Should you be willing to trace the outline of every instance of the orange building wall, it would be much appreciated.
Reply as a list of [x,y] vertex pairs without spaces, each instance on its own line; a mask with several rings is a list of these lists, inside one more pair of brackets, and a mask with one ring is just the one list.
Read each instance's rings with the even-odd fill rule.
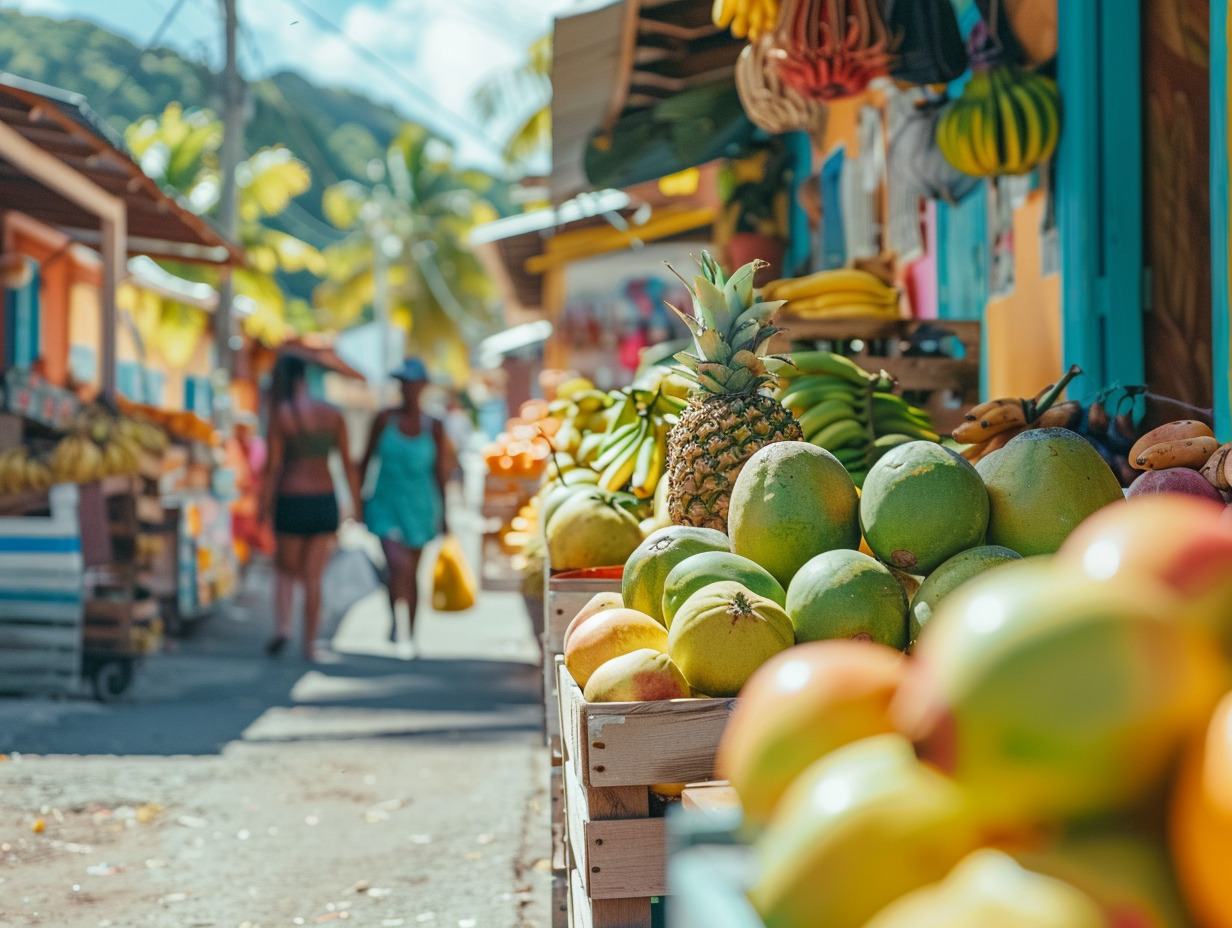
[[1060,276],[1057,272],[1041,278],[1040,267],[1040,227],[1045,198],[1041,191],[1033,191],[1014,215],[1015,291],[1007,296],[995,298],[987,304],[985,316],[985,359],[988,396],[1034,396],[1044,385],[1056,381],[1062,372]]

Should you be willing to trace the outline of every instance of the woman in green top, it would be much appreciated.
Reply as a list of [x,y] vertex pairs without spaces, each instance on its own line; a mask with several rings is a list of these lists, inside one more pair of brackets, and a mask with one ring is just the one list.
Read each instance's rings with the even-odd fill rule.
[[349,456],[345,421],[338,409],[312,398],[307,387],[305,361],[292,355],[284,355],[276,362],[270,396],[268,461],[260,493],[260,512],[263,519],[273,523],[276,541],[275,635],[266,647],[272,657],[284,648],[291,634],[294,585],[304,585],[304,655],[309,662],[315,658],[314,646],[320,619],[321,579],[339,526],[339,514],[328,456],[337,450],[341,456],[354,502],[359,500],[359,476]]
[[423,547],[446,530],[444,507],[445,487],[454,467],[454,453],[440,420],[428,416],[421,408],[422,393],[428,384],[426,368],[420,360],[410,357],[393,376],[402,383],[402,407],[381,412],[374,422],[359,470],[366,482],[368,470],[375,458],[378,462],[377,480],[364,508],[366,527],[379,538],[389,566],[386,582],[391,605],[390,641],[397,641],[397,603],[405,601],[408,609],[408,634],[413,640],[418,598],[417,575]]

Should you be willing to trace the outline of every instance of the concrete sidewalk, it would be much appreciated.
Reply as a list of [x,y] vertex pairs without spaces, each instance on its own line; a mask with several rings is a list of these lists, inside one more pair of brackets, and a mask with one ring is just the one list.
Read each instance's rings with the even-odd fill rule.
[[[389,607],[380,591],[361,600],[336,623],[324,661],[311,665],[298,661],[295,646],[273,661],[261,649],[272,630],[268,569],[257,568],[237,605],[209,619],[174,652],[151,656],[140,669],[132,690],[120,703],[104,707],[85,699],[0,699],[0,751],[21,753],[0,766],[0,926],[227,926],[311,925],[344,918],[362,925],[521,928],[548,925],[547,756],[541,745],[538,652],[520,596],[485,593],[470,612],[446,615],[422,608],[415,652],[388,642]],[[465,510],[454,526],[477,552],[476,522]]]

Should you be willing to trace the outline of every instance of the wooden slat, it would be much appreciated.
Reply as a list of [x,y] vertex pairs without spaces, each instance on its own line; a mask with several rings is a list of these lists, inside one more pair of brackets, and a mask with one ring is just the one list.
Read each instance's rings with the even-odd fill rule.
[[591,899],[621,899],[629,897],[666,895],[666,832],[664,818],[643,818],[630,820],[592,821],[586,826],[585,838],[588,847],[589,885]]
[[684,789],[681,798],[683,809],[705,813],[716,812],[725,814],[740,808],[739,796],[726,780],[716,780],[708,783],[691,784]]
[[650,898],[593,900],[587,898],[580,872],[575,870],[570,876],[569,909],[569,920],[571,928],[651,928]]
[[558,666],[562,706],[569,706],[568,729],[562,729],[562,741],[568,745],[568,754],[586,785],[611,787],[672,782],[694,782],[713,778],[716,748],[737,701],[733,699],[687,699],[641,702],[588,704],[562,661]]

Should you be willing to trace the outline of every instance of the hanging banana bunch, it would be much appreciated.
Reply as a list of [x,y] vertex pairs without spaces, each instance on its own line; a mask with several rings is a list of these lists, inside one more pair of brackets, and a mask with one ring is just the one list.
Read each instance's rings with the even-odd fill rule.
[[714,0],[712,11],[712,18],[715,25],[721,28],[729,28],[732,35],[738,38],[747,38],[751,41],[755,41],[763,34],[770,31],[774,28],[779,12],[779,0]]
[[971,176],[984,177],[1025,174],[1047,161],[1055,151],[1060,132],[1061,102],[1056,84],[1050,78],[1027,70],[1015,64],[1003,62],[987,67],[976,66],[960,97],[946,104],[936,123],[936,143],[943,155],[956,169]]

